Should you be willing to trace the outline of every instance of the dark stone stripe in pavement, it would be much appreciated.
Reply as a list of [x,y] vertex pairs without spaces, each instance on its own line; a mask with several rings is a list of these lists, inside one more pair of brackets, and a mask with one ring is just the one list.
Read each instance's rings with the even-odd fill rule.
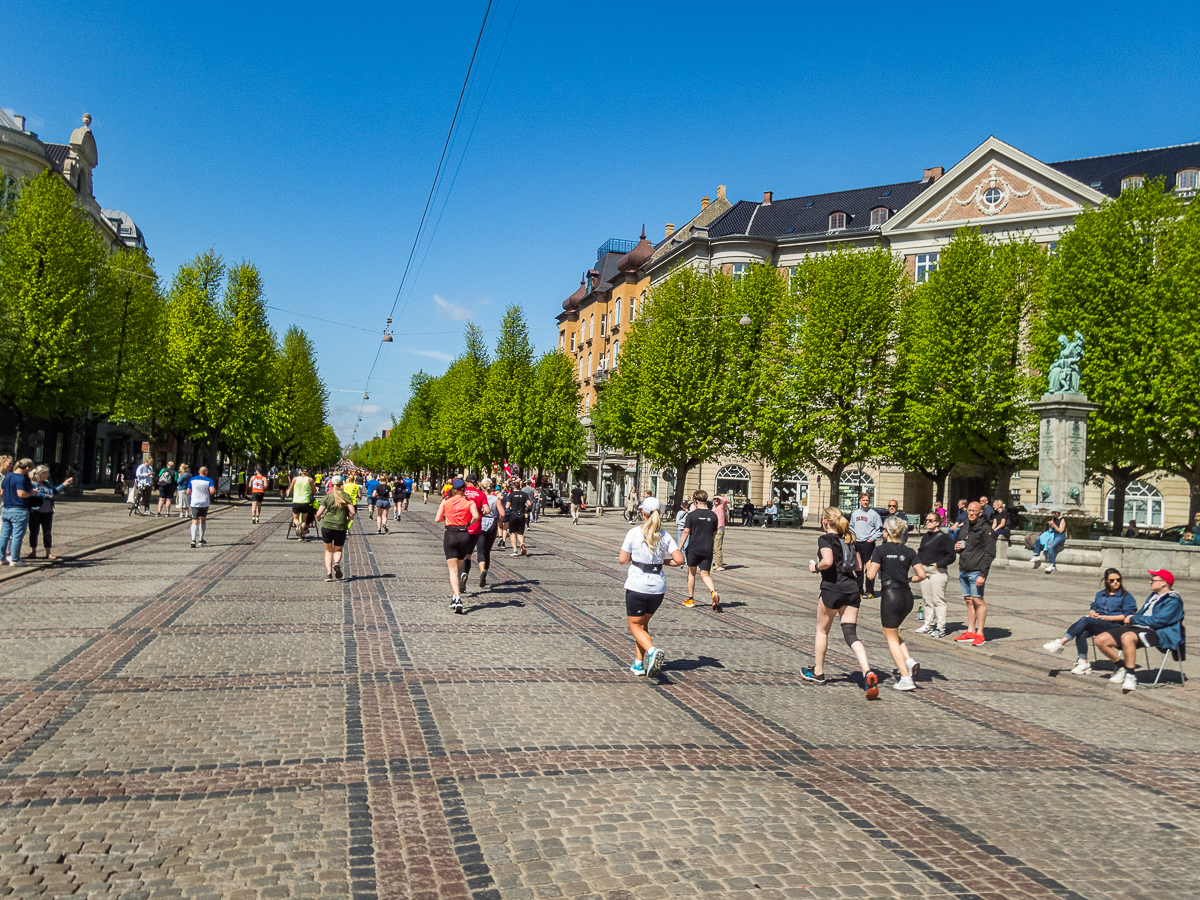
[[35,728],[30,728],[30,737],[5,756],[0,764],[0,778],[6,777],[56,734],[63,727],[84,707],[90,698],[85,692],[67,697],[66,702],[56,707],[48,706],[45,712],[53,714],[40,723],[29,723]]

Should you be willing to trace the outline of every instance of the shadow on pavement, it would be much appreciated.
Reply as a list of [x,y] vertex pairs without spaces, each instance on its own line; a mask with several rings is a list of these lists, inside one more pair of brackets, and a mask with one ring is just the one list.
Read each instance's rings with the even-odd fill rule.
[[725,669],[724,665],[716,658],[708,656],[699,656],[694,659],[688,659],[668,660],[663,664],[662,671],[672,670],[679,671],[688,671],[703,668],[712,668]]
[[519,608],[523,608],[527,605],[522,601],[516,599],[503,602],[478,603],[469,607],[464,610],[465,614],[491,609],[499,609],[511,607]]

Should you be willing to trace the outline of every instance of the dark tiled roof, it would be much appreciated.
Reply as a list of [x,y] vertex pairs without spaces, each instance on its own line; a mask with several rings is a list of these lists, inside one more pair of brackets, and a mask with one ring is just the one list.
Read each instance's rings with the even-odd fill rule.
[[741,235],[778,239],[794,236],[823,235],[829,233],[830,213],[843,212],[847,215],[846,229],[834,233],[839,235],[870,232],[870,210],[880,207],[888,207],[890,216],[905,206],[934,182],[917,181],[878,186],[803,197],[775,200],[769,204],[741,201],[709,226],[709,235],[714,238]]
[[599,279],[593,286],[593,291],[597,292],[611,289],[613,279],[617,277],[619,273],[618,265],[624,254],[611,251],[604,254],[602,258],[598,260],[594,270],[600,273]]
[[1121,181],[1125,176],[1138,175],[1148,178],[1162,177],[1168,190],[1174,188],[1178,171],[1189,168],[1200,168],[1200,142],[1050,163],[1051,167],[1086,185],[1114,197],[1120,194]]
[[46,157],[54,168],[61,173],[63,170],[65,162],[71,152],[71,148],[67,145],[51,143],[44,144]]

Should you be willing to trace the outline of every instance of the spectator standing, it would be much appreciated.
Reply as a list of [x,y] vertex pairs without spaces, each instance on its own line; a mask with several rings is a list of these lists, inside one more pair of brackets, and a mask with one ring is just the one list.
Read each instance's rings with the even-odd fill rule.
[[[13,468],[13,457],[9,455],[0,456],[0,480],[12,472]],[[2,498],[0,501],[0,511],[3,507]],[[4,549],[5,556],[7,553],[7,549]]]
[[17,567],[25,565],[21,557],[21,547],[29,526],[30,501],[37,494],[28,474],[32,467],[32,460],[26,458],[18,461],[0,484],[0,492],[3,496],[3,511],[0,515],[0,552],[4,553],[9,566]]
[[36,560],[40,530],[46,554],[45,559],[53,561],[58,559],[52,552],[52,527],[55,508],[55,496],[74,481],[69,477],[61,484],[55,487],[49,478],[49,467],[43,464],[34,469],[31,476],[37,496],[30,499],[31,506],[29,520],[30,558]]
[[570,492],[571,500],[571,515],[573,524],[579,524],[579,514],[584,505],[584,492],[581,484],[577,484]]
[[176,495],[177,499],[176,503],[179,518],[184,518],[190,516],[188,501],[188,485],[192,476],[188,463],[181,463],[177,474],[176,483]]
[[537,521],[537,511],[538,495],[532,479],[521,488],[521,489],[528,499],[527,514],[528,524],[535,524]]
[[1072,639],[1076,643],[1077,662],[1070,673],[1079,675],[1091,674],[1092,670],[1088,658],[1088,638],[1104,633],[1117,631],[1123,626],[1125,617],[1137,613],[1137,600],[1124,587],[1121,573],[1116,568],[1108,568],[1102,577],[1102,588],[1095,596],[1088,614],[1068,627],[1064,636],[1044,644],[1042,648],[1051,653],[1059,653]]
[[171,506],[175,499],[177,488],[177,478],[174,461],[168,461],[158,476],[158,491],[159,497],[157,506],[156,517],[170,517]]
[[135,507],[140,504],[144,510],[143,515],[149,515],[149,508],[154,477],[154,471],[150,464],[150,457],[146,456],[135,472],[137,492],[135,499]]
[[[718,528],[714,536],[712,572],[725,572],[723,561],[723,545],[728,507],[728,498],[723,495],[716,495],[714,499],[714,504],[712,509],[718,520]],[[719,609],[719,603],[715,603],[713,607]]]
[[676,543],[682,551],[687,549],[683,541],[683,533],[685,526],[686,517],[693,507],[687,503],[682,503],[680,509],[676,512],[675,517],[677,528],[677,534]]
[[857,551],[864,564],[857,572],[860,593],[864,593],[866,599],[875,598],[875,585],[873,577],[866,579],[864,584],[865,565],[872,557],[876,545],[882,536],[882,520],[878,513],[870,507],[870,495],[864,492],[859,496],[859,508],[855,510],[849,520],[852,533],[853,531]]
[[955,562],[957,557],[951,537],[940,529],[942,522],[937,513],[927,513],[925,519],[925,529],[917,553],[918,559],[925,569],[926,579],[920,582],[925,621],[916,631],[937,638],[945,637],[946,615],[947,609],[945,597],[948,580],[948,567]]
[[887,509],[886,516],[890,517],[895,516],[902,520],[905,524],[906,528],[903,540],[902,542],[906,542],[908,533],[907,519],[907,515],[900,506],[899,501],[894,499],[887,502],[886,509]]
[[954,550],[959,553],[959,581],[967,611],[967,631],[954,639],[958,642],[969,642],[978,647],[985,643],[984,630],[986,618],[986,603],[984,599],[985,583],[995,556],[995,538],[988,523],[983,520],[980,505],[972,502],[967,508],[967,521],[959,530]]
[[1149,571],[1151,593],[1139,613],[1123,616],[1123,627],[1114,632],[1107,632],[1096,637],[1096,649],[1117,665],[1110,682],[1121,684],[1125,693],[1137,688],[1136,667],[1136,653],[1139,646],[1154,647],[1166,652],[1178,650],[1183,640],[1182,625],[1184,610],[1181,596],[1173,589],[1174,577],[1170,570]]
[[624,517],[630,524],[634,524],[638,516],[638,512],[640,500],[636,487],[633,487],[627,496],[624,511]]

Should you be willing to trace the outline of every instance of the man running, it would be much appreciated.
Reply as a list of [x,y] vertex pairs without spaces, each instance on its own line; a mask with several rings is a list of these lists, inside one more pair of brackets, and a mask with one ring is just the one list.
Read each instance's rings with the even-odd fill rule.
[[312,510],[312,503],[316,490],[314,482],[309,476],[307,468],[301,468],[299,474],[292,479],[288,487],[288,492],[290,496],[293,515],[293,524],[300,540],[307,540],[307,519]]
[[[510,486],[510,492],[503,498],[503,507],[505,511],[509,533],[512,537],[512,557],[527,557],[525,541],[526,519],[531,502],[518,483],[514,481]],[[520,543],[519,552],[516,546]]]
[[360,488],[357,480],[357,475],[351,475],[342,486],[342,492],[349,500],[352,506],[356,511]]
[[366,482],[365,487],[369,510],[369,518],[373,520],[375,516],[375,507],[374,503],[375,495],[375,491],[380,481],[372,474]]
[[685,518],[680,544],[686,546],[686,559],[688,567],[688,599],[682,604],[686,607],[694,607],[694,587],[697,570],[710,593],[713,611],[721,612],[720,599],[710,574],[713,558],[714,542],[719,520],[715,513],[707,507],[708,495],[703,489],[693,492],[694,509]]
[[202,466],[194,476],[188,482],[189,509],[192,520],[190,526],[191,539],[190,548],[196,548],[198,544],[203,545],[207,544],[205,537],[206,520],[213,496],[216,492],[216,486],[208,476],[208,468]]
[[405,475],[402,480],[403,492],[403,511],[408,511],[412,491],[414,482],[410,475]]
[[252,524],[259,524],[262,504],[267,487],[267,479],[263,474],[261,467],[257,467],[254,474],[249,480],[249,489],[251,501]]

